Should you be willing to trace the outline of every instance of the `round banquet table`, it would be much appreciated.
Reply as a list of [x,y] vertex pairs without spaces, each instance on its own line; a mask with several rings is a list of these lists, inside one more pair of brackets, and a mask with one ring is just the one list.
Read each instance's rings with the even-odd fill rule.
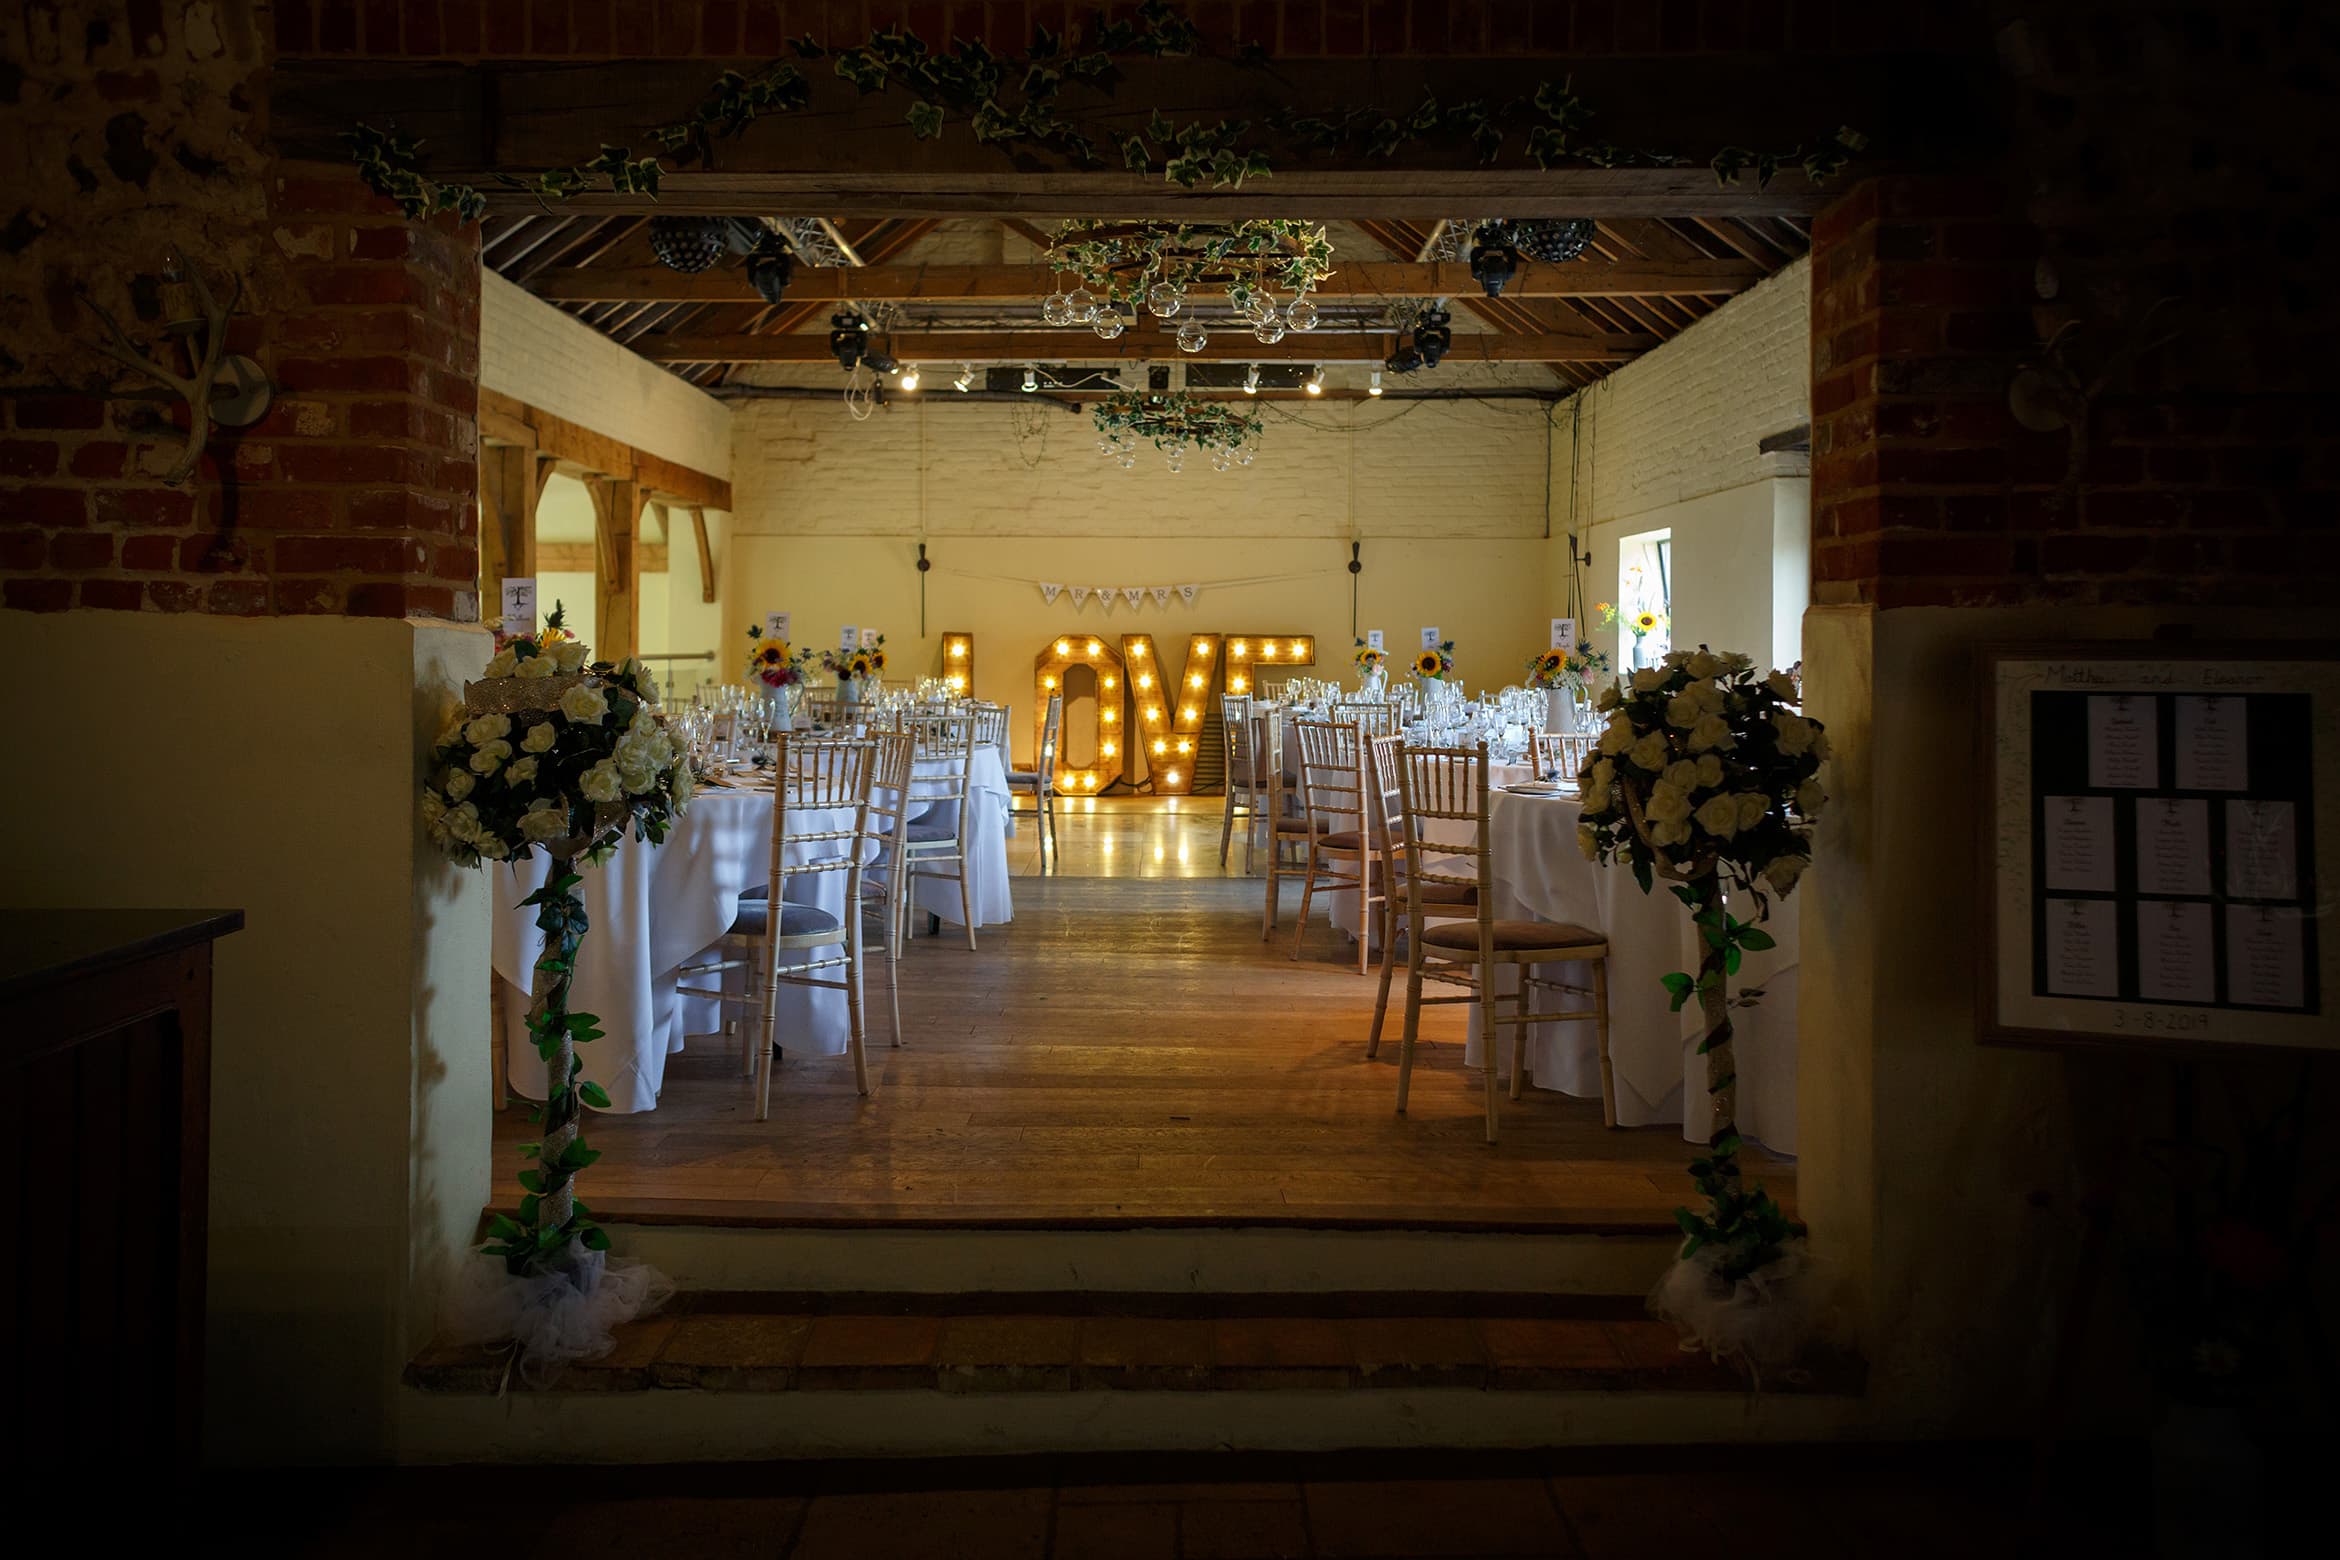
[[[586,1075],[609,1091],[611,1113],[639,1113],[656,1106],[668,1056],[683,1049],[687,1036],[720,1032],[723,1013],[714,999],[681,995],[679,970],[713,951],[735,920],[742,892],[766,884],[774,797],[768,788],[701,788],[657,847],[628,838],[603,866],[580,868],[589,930],[581,947],[571,995],[571,1010],[597,1014],[604,1035],[584,1048]],[[543,884],[549,862],[541,853],[496,867],[491,877],[497,897],[492,964],[503,989],[510,1088],[526,1098],[543,1099],[546,1073],[525,1026],[533,967],[543,948],[533,909],[519,903]],[[969,887],[979,925],[1003,924],[1013,917],[1005,843],[1009,803],[997,750],[985,745],[975,752],[970,787]],[[800,1054],[842,1055],[850,1037],[848,1007],[842,990],[783,985],[774,1018],[781,1045]],[[846,873],[828,872],[794,878],[789,894],[843,916]],[[920,881],[917,903],[956,924],[961,918],[957,885]],[[807,833],[849,828],[850,808],[795,813]],[[927,810],[938,821],[949,822],[953,802]],[[728,971],[726,986],[737,990],[744,971]],[[940,768],[921,761],[922,778]]]
[[[1688,911],[1661,882],[1645,895],[1628,868],[1586,861],[1575,837],[1582,806],[1575,796],[1518,794],[1495,790],[1489,817],[1496,918],[1574,923],[1602,931],[1607,939],[1611,1050],[1619,1125],[1680,1124],[1686,1141],[1706,1141],[1705,1060],[1695,1049],[1704,1030],[1695,1003],[1674,1014],[1659,978],[1672,970],[1696,970],[1697,938]],[[1795,1153],[1797,913],[1775,899],[1765,929],[1776,939],[1774,949],[1748,955],[1731,988],[1735,994],[1761,986],[1763,1002],[1733,1011],[1740,1132],[1783,1154]],[[1597,1099],[1601,1091],[1596,1038],[1589,1020],[1532,1025],[1526,1052],[1533,1086]],[[1539,976],[1589,987],[1590,967],[1574,962],[1537,966]],[[1479,1007],[1474,1003],[1466,1061],[1484,1065]],[[1355,935],[1354,900],[1334,894],[1333,921]],[[1491,765],[1491,783],[1500,786],[1529,777],[1524,766]],[[1469,823],[1440,820],[1428,837],[1467,838]],[[1734,895],[1729,909],[1744,918],[1753,905]],[[1403,982],[1393,982],[1392,1008],[1403,1001]],[[1500,1065],[1509,1066],[1510,1039],[1506,1034]],[[1558,993],[1542,993],[1544,1002],[1573,1001]]]

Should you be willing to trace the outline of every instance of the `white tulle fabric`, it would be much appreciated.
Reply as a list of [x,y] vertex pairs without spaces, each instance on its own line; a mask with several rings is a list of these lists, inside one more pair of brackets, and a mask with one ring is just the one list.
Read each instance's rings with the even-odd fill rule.
[[570,1362],[603,1357],[615,1348],[615,1328],[660,1309],[677,1292],[667,1275],[645,1264],[586,1252],[571,1271],[510,1275],[500,1259],[478,1255],[459,1267],[442,1311],[441,1334],[451,1342],[515,1345],[517,1374],[530,1386],[545,1386]]
[[1685,1330],[1685,1350],[1694,1347],[1719,1360],[1744,1360],[1755,1372],[1758,1385],[1765,1369],[1794,1375],[1793,1367],[1812,1343],[1833,1340],[1840,1324],[1829,1302],[1829,1290],[1802,1240],[1791,1240],[1774,1263],[1741,1280],[1726,1282],[1714,1270],[1722,1252],[1714,1247],[1671,1264],[1648,1299],[1651,1313]]

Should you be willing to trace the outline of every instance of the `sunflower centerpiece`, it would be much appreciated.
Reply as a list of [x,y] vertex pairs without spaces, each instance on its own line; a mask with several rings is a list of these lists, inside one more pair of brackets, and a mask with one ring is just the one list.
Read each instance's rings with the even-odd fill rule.
[[785,638],[765,635],[760,625],[750,625],[746,631],[751,643],[746,665],[746,677],[751,693],[760,689],[767,703],[771,725],[777,730],[792,729],[796,701],[805,686],[805,667],[810,653],[794,649]]
[[1360,694],[1367,698],[1378,698],[1386,688],[1388,655],[1383,648],[1358,638],[1355,643],[1352,659],[1358,671]]
[[858,703],[874,683],[882,678],[887,662],[884,649],[885,637],[880,633],[871,644],[848,650],[842,649],[822,653],[822,668],[837,678],[838,698],[845,703]]
[[1610,669],[1609,657],[1587,641],[1579,641],[1574,647],[1556,646],[1527,662],[1527,685],[1543,690],[1547,695],[1546,729],[1550,731],[1579,731],[1586,726],[1593,679]]

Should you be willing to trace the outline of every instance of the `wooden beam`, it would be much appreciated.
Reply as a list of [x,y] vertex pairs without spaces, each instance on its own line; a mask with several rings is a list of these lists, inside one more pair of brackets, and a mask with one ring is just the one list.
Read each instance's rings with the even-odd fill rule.
[[639,648],[639,618],[641,555],[638,541],[640,517],[644,504],[641,488],[631,479],[601,478],[588,484],[595,510],[596,530],[594,565],[597,645],[592,647],[597,658],[616,661],[635,654]]
[[[594,573],[597,566],[597,543],[583,542],[543,543],[539,550],[539,569],[545,573]],[[638,573],[646,575],[664,574],[669,570],[670,545],[637,540]]]
[[[967,332],[895,332],[881,339],[900,362],[1105,362],[1158,361],[1382,363],[1397,346],[1395,334],[1292,333],[1273,345],[1262,344],[1241,330],[1216,331],[1202,353],[1185,353],[1169,335],[1133,332],[1108,342],[1087,331]],[[1447,359],[1460,362],[1625,362],[1657,345],[1654,335],[1588,333],[1528,335],[1456,334]],[[656,362],[832,363],[826,333],[782,336],[645,336],[634,343],[635,351]]]
[[[961,122],[921,142],[905,120],[900,92],[860,93],[825,69],[808,69],[809,106],[760,119],[723,144],[711,167],[668,168],[655,195],[588,191],[563,204],[566,214],[808,211],[895,216],[1234,213],[1304,217],[1403,216],[1433,219],[1461,210],[1527,216],[1791,214],[1816,210],[1824,196],[1796,169],[1761,187],[1752,177],[1721,185],[1704,160],[1725,145],[1785,147],[1811,143],[1848,124],[1911,165],[1987,166],[2000,148],[1975,131],[1998,74],[1987,49],[1959,53],[1719,51],[1710,54],[1586,56],[1557,62],[1518,57],[1122,60],[1113,95],[1077,105],[1080,127],[1105,149],[1144,127],[1157,106],[1180,122],[1237,119],[1263,125],[1280,111],[1410,110],[1422,101],[1509,100],[1565,76],[1595,113],[1594,132],[1623,146],[1656,148],[1685,160],[1670,166],[1537,169],[1516,132],[1489,165],[1464,136],[1427,137],[1379,158],[1358,145],[1327,153],[1279,151],[1273,175],[1233,190],[1181,189],[1154,171],[1077,167],[1023,143],[1009,150],[977,141]],[[571,165],[608,141],[640,143],[640,127],[686,119],[724,68],[758,72],[768,60],[653,59],[447,63],[278,57],[271,78],[270,137],[281,156],[347,163],[341,136],[353,123],[392,124],[424,145],[426,173],[479,185],[496,210],[536,209],[537,196],[499,185],[497,175]]]
[[728,511],[732,502],[730,482],[636,448],[627,443],[560,418],[511,396],[482,387],[479,392],[481,430],[486,436],[529,446],[541,461],[565,463],[591,476],[620,478],[637,483],[646,491],[682,504],[693,504]]
[[[789,303],[897,300],[970,301],[1039,299],[1058,289],[1057,275],[1044,266],[898,265],[850,269],[801,267],[789,282]],[[1523,265],[1505,288],[1503,298],[1730,294],[1745,289],[1768,273],[1750,260],[1624,261],[1580,261],[1559,265]],[[556,302],[670,300],[729,303],[757,301],[758,295],[737,266],[688,275],[657,265],[643,267],[547,269],[529,285],[539,297]],[[1318,299],[1480,296],[1467,264],[1349,261],[1335,255],[1336,271],[1314,290]]]
[[702,599],[704,603],[714,603],[717,599],[717,579],[704,507],[693,505],[690,510],[697,549],[702,586]]
[[538,570],[537,513],[541,491],[536,450],[532,442],[482,445],[481,454],[481,491],[483,510],[481,533],[481,584],[483,602],[499,601],[504,580],[533,577]]

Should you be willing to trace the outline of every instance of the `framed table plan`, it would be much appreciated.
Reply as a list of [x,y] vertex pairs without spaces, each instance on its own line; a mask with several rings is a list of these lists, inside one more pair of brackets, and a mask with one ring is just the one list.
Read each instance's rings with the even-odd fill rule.
[[2340,652],[2327,644],[2217,648],[2177,642],[1986,646],[1981,659],[1983,934],[1978,941],[1979,1037],[1987,1043],[2205,1052],[2235,1047],[2340,1048],[2340,928],[2324,915],[2340,882],[2340,818],[2318,818],[2318,802],[2340,783]]

